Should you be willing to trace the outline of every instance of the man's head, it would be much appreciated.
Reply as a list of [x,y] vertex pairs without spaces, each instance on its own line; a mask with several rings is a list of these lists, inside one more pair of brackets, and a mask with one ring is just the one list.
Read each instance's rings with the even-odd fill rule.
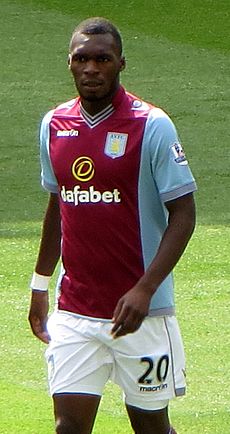
[[110,103],[119,85],[119,78],[120,72],[125,68],[125,60],[122,54],[122,43],[120,34],[114,25],[109,21],[103,18],[95,17],[83,21],[74,31],[70,42],[69,55],[69,65],[75,81],[76,86],[82,99],[83,104],[87,110],[96,112]]
[[102,35],[110,33],[116,43],[120,56],[122,55],[122,41],[121,36],[117,28],[108,20],[104,18],[100,17],[92,17],[81,22],[75,29],[72,35],[72,37],[70,43],[70,51],[71,53],[71,48],[74,38],[77,33],[82,33],[86,35],[98,35],[96,34]]

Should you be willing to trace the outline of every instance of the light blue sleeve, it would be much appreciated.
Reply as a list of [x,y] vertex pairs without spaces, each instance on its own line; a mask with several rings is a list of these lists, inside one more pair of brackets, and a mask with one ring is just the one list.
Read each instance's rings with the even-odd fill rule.
[[194,192],[197,189],[195,181],[188,164],[187,160],[180,143],[175,126],[171,120],[165,112],[158,108],[154,108],[150,113],[147,121],[145,134],[149,144],[151,164],[152,174],[162,201],[165,202],[175,199],[186,194]]
[[52,110],[47,113],[44,117],[41,123],[40,130],[40,150],[41,172],[41,183],[44,188],[48,191],[52,193],[58,193],[58,184],[55,176],[53,170],[50,158],[49,150],[50,134],[49,126],[54,111]]

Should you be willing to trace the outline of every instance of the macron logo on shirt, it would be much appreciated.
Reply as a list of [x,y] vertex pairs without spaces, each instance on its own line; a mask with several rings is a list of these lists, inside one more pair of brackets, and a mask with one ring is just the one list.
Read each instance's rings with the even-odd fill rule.
[[70,130],[58,130],[57,133],[57,137],[77,137],[79,135],[79,131],[77,130],[72,129]]

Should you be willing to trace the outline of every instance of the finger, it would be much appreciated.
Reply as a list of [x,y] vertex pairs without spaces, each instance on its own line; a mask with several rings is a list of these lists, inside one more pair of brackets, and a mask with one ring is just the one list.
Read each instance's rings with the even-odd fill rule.
[[118,324],[117,322],[112,328],[111,330],[111,334],[114,338],[119,332],[123,328],[123,324],[121,323]]
[[124,323],[126,319],[128,314],[127,309],[128,308],[122,308],[117,317],[115,315],[112,320],[112,321],[114,324],[112,328],[111,333],[113,335],[119,332],[117,331],[120,330],[124,327]]
[[114,339],[122,335],[121,333],[123,332],[123,324],[121,324],[117,326],[112,328],[111,333],[111,334]]
[[114,339],[119,337],[124,336],[130,333],[133,333],[139,329],[142,323],[143,319],[143,318],[139,319],[135,318],[136,319],[129,317],[131,318],[125,318],[127,319],[123,322],[114,330],[114,327],[111,331],[111,333]]
[[122,306],[118,316],[113,318],[114,325],[111,331],[112,335],[121,336],[128,333],[133,331],[136,329],[136,325],[140,320],[140,316],[136,310],[134,312],[133,309],[129,306],[125,305],[125,303],[122,303]]
[[49,344],[50,340],[50,337],[47,331],[38,331],[34,332],[34,335],[40,340],[44,343],[47,344]]
[[37,318],[31,318],[30,323],[33,334],[44,343],[48,344],[50,340],[50,337],[46,329],[46,320],[45,323],[40,321],[40,319],[36,317]]
[[112,322],[116,323],[119,317],[119,316],[121,313],[123,306],[123,301],[121,300],[119,300],[114,310],[112,321]]
[[123,299],[119,300],[116,306],[113,314],[112,323],[114,324],[111,331],[112,335],[114,333],[120,328],[124,321],[126,317],[127,313],[127,307],[125,310]]
[[49,336],[48,332],[44,331],[45,332],[38,333],[37,337],[44,343],[47,344],[49,344],[50,340],[50,336]]

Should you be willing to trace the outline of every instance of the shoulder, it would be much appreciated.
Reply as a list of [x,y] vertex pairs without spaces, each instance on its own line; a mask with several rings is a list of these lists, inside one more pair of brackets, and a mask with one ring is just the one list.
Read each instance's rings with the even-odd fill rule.
[[175,135],[177,138],[177,132],[174,123],[167,113],[162,109],[158,107],[152,107],[148,114],[148,118],[146,124],[146,134],[150,135],[154,134],[154,135],[163,137],[167,138],[168,137],[172,138],[171,137],[175,138]]
[[153,108],[153,105],[145,101],[141,98],[128,91],[124,88],[121,86],[116,96],[113,101],[114,106],[122,116],[126,116],[133,119],[138,118],[145,118],[147,119],[149,111]]
[[75,107],[78,102],[78,98],[74,98],[74,99],[69,100],[66,102],[62,103],[59,105],[54,109],[54,113],[68,111]]
[[146,128],[150,129],[154,127],[163,128],[163,130],[166,128],[173,129],[175,128],[173,122],[167,113],[161,108],[156,106],[152,103],[148,102],[137,96],[131,93],[126,91],[126,97],[128,101],[130,111],[134,117],[143,117],[147,119]]
[[42,124],[46,124],[50,122],[53,116],[60,114],[65,114],[65,112],[68,112],[72,110],[76,105],[78,101],[79,100],[75,98],[68,101],[60,104],[58,105],[54,108],[50,110],[44,115],[42,120]]
[[148,117],[148,121],[151,123],[153,123],[161,125],[174,125],[173,121],[172,120],[169,116],[162,108],[156,107],[153,106],[149,112]]
[[145,101],[139,97],[131,93],[126,91],[126,97],[128,101],[129,107],[131,111],[134,116],[145,116],[147,117],[149,113],[154,107],[153,105]]

